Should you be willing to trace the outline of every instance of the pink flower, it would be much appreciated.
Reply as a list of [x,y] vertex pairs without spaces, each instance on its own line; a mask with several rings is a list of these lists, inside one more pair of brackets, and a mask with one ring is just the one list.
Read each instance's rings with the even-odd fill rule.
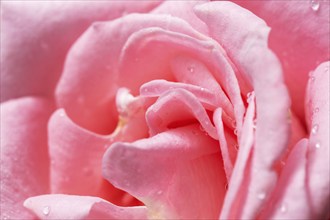
[[330,190],[329,113],[329,32],[330,2],[314,0],[310,2],[282,1],[236,1],[232,2],[176,1],[80,1],[65,2],[51,1],[1,2],[1,219],[263,219],[329,219]]

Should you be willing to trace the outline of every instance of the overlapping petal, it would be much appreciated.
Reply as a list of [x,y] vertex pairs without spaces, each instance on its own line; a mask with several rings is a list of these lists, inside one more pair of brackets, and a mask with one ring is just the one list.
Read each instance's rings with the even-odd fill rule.
[[[263,21],[250,12],[230,2],[214,2],[201,5],[196,7],[196,12],[199,17],[206,22],[210,31],[210,35],[220,43],[226,50],[230,58],[238,69],[243,79],[251,84],[255,91],[257,103],[257,124],[256,137],[252,160],[252,166],[251,171],[255,170],[251,175],[250,190],[245,201],[246,206],[242,208],[241,216],[236,217],[249,218],[254,218],[267,199],[268,194],[272,191],[277,178],[273,168],[285,149],[289,138],[289,124],[287,118],[287,112],[289,108],[290,100],[285,86],[283,80],[281,66],[275,55],[267,48],[267,40],[269,29]],[[238,20],[236,15],[240,15],[242,19]],[[229,212],[221,217],[226,218]],[[257,198],[262,194],[262,199]],[[238,30],[240,34],[236,34]],[[235,40],[235,44],[231,43]]]
[[24,200],[29,197],[49,192],[49,158],[47,150],[47,121],[54,107],[51,102],[44,99],[32,97],[26,97],[5,102],[1,104],[1,183],[1,219],[32,219],[33,217],[23,206]]
[[105,177],[116,186],[128,192],[142,201],[147,205],[149,218],[153,219],[166,218],[217,218],[219,214],[225,191],[225,186],[226,180],[221,165],[221,158],[217,142],[205,134],[200,130],[198,125],[190,125],[183,127],[169,130],[147,139],[142,139],[132,143],[116,143],[112,145],[106,153],[103,160],[103,172]]

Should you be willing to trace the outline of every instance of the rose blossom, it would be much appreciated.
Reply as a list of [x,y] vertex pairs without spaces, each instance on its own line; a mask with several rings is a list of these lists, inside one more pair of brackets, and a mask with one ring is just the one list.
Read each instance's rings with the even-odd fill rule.
[[329,1],[236,1],[232,2],[178,1],[71,1],[64,2],[56,1],[4,1],[1,5],[1,219],[256,219],[329,219],[330,182],[329,127]]

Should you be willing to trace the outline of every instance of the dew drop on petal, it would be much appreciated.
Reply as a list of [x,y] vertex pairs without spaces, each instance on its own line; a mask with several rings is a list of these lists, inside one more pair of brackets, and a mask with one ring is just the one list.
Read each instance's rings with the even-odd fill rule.
[[318,130],[319,127],[318,124],[315,124],[312,128],[311,132],[312,134],[316,134]]
[[284,213],[287,211],[287,207],[286,204],[282,204],[280,208],[280,210],[283,214]]
[[194,67],[190,66],[186,69],[190,72],[193,73],[194,71]]
[[248,92],[250,93],[247,93],[247,103],[250,103],[251,102],[251,98],[252,92]]
[[310,3],[310,5],[313,11],[318,11],[320,7],[320,4],[318,0],[311,0]]
[[318,141],[315,145],[315,149],[316,147],[317,149],[321,147],[320,143]]
[[318,113],[319,112],[319,108],[317,106],[314,110],[314,113]]
[[234,146],[237,151],[239,150],[239,145],[235,144]]
[[238,132],[237,128],[236,130],[235,128],[234,133],[237,137]]
[[205,88],[200,88],[200,89],[203,93],[205,90]]
[[266,198],[266,194],[264,193],[259,193],[257,196],[259,200],[264,200]]
[[46,216],[48,216],[50,213],[50,207],[48,206],[44,206],[42,210],[42,213]]

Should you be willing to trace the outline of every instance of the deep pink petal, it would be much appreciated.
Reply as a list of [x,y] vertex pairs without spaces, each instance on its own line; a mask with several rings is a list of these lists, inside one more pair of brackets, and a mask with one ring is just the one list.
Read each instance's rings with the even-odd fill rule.
[[[149,127],[151,136],[169,129],[171,124],[180,123],[178,122],[184,123],[188,121],[197,120],[200,124],[202,129],[209,135],[214,139],[218,139],[217,135],[216,130],[209,117],[206,111],[202,105],[196,97],[191,93],[185,90],[181,89],[173,89],[164,94],[147,110],[146,117],[147,123]],[[169,106],[173,106],[170,109]]]
[[24,202],[24,206],[30,210],[34,213],[41,219],[146,219],[146,208],[142,206],[138,207],[120,207],[112,204],[100,198],[88,196],[76,196],[72,195],[52,194],[47,195],[43,195],[29,198]]
[[76,1],[56,2],[58,1],[4,1],[1,5],[1,27],[2,31],[1,36],[1,101],[28,95],[42,95],[53,99],[53,93],[58,79],[61,73],[67,51],[74,42],[85,30],[93,21],[111,20],[131,12],[146,12],[152,9],[161,2],[155,1],[146,1],[142,2],[130,1],[96,1],[92,2]]
[[271,202],[267,204],[265,208],[259,218],[262,219],[312,219],[311,212],[311,207],[309,203],[309,198],[307,188],[307,184],[306,180],[307,176],[306,168],[307,162],[306,158],[308,142],[307,139],[303,139],[298,142],[291,152],[286,164],[283,169],[278,182],[274,191],[272,195]]
[[313,211],[312,216],[316,218],[325,218],[327,214],[329,214],[330,188],[330,142],[329,138],[330,130],[330,93],[329,95],[330,87],[329,72],[330,62],[326,62],[318,66],[308,84],[305,106],[306,114],[309,126],[310,133],[309,138],[309,143],[307,159],[307,177],[309,194]]
[[31,97],[8,101],[1,104],[1,183],[1,219],[30,219],[34,217],[23,208],[23,201],[28,197],[49,192],[49,159],[47,149],[47,125],[48,119],[53,109],[52,103],[44,99]]
[[[310,71],[315,69],[319,64],[330,59],[329,51],[330,47],[329,37],[330,33],[329,23],[330,21],[330,6],[329,1],[304,1],[300,2],[294,1],[241,1],[237,0],[237,4],[241,5],[266,21],[271,28],[268,44],[270,48],[278,55],[283,67],[285,80],[291,95],[293,112],[295,112],[300,120],[304,120],[304,101],[305,89]],[[317,11],[315,8],[317,4],[319,4]],[[314,11],[312,6],[314,3]]]
[[189,126],[172,129],[154,136],[148,139],[142,139],[131,144],[125,143],[116,143],[109,148],[104,157],[103,164],[103,172],[105,177],[116,186],[130,193],[145,203],[148,209],[148,214],[150,219],[169,218],[175,219],[208,218],[216,218],[219,214],[222,201],[225,191],[225,179],[223,169],[221,169],[221,158],[217,142],[199,130],[199,126],[195,124]]
[[[237,67],[241,75],[252,84],[255,91],[257,103],[257,126],[255,143],[252,162],[252,170],[256,170],[251,176],[251,190],[247,196],[246,205],[243,209],[241,215],[242,218],[254,218],[258,211],[267,200],[267,196],[272,190],[276,181],[277,177],[273,167],[281,156],[287,145],[289,138],[289,123],[287,119],[287,113],[290,102],[288,94],[282,78],[282,72],[280,64],[277,59],[267,46],[269,29],[263,21],[250,12],[230,2],[212,2],[196,7],[196,12],[199,17],[206,22],[210,30],[210,35],[214,37],[226,50],[229,56]],[[238,20],[236,15],[238,15],[242,18]],[[235,44],[231,44],[234,40]]]

